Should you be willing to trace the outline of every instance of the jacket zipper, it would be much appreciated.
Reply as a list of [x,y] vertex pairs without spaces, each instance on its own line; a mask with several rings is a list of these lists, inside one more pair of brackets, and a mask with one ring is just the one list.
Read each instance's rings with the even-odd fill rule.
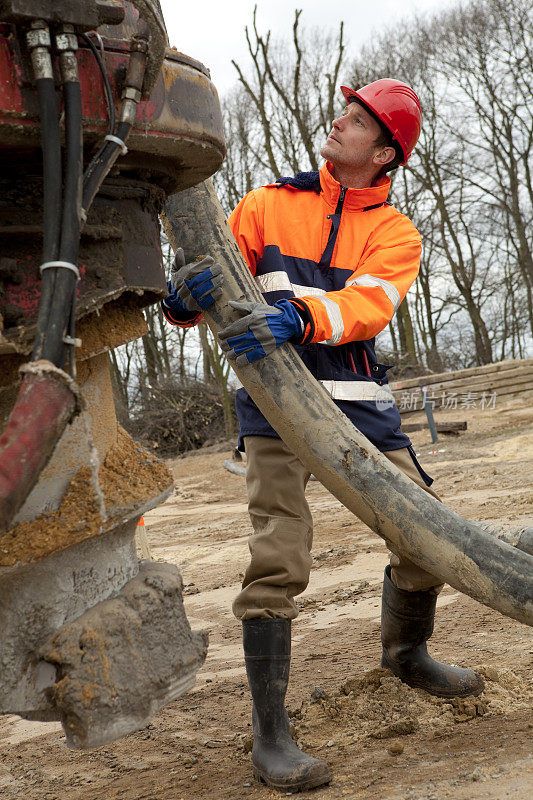
[[[341,216],[342,214],[343,206],[347,188],[341,185],[341,189],[339,197],[335,211],[335,214]],[[348,359],[352,370],[354,374],[358,374],[352,352],[348,352]],[[370,375],[370,372],[367,366],[367,374]],[[340,226],[340,218],[339,220],[339,228]],[[364,353],[365,358],[367,353]],[[337,232],[339,229],[337,227]]]
[[[333,252],[334,248],[339,231],[340,227],[343,208],[345,197],[348,188],[341,185],[340,193],[339,196],[335,211],[333,216],[338,216],[338,224],[336,229],[335,238],[335,242],[331,250],[330,261],[334,253]],[[332,225],[333,228],[333,222]]]
[[[342,212],[347,187],[341,186],[341,189],[336,208],[334,214],[328,215],[328,219],[331,219],[331,227],[326,247],[320,259],[319,266],[323,268],[329,268],[340,224],[340,220]],[[335,222],[332,218],[338,216],[338,223],[335,227]]]
[[345,196],[347,189],[348,188],[341,185],[341,189],[339,197],[335,211],[335,215],[341,215],[342,213]]

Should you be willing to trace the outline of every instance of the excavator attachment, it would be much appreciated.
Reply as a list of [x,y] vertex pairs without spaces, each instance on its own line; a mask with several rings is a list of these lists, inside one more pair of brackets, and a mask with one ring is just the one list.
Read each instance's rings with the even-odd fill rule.
[[136,444],[116,422],[107,352],[146,333],[142,309],[167,295],[158,216],[167,194],[202,181],[218,169],[225,152],[219,101],[205,66],[169,46],[158,0],[37,0],[8,0],[0,3],[0,410],[3,430],[0,443],[0,711],[35,720],[61,720],[71,747],[94,748],[147,724],[157,710],[189,689],[207,653],[207,634],[190,630],[183,607],[181,578],[176,566],[138,561],[134,536],[140,516],[166,499],[172,491],[172,474],[155,457]]

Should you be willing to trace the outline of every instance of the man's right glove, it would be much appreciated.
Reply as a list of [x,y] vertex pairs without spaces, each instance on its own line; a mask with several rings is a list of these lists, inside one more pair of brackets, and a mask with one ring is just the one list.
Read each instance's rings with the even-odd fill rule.
[[186,264],[183,248],[177,248],[171,271],[171,277],[167,284],[169,296],[161,301],[162,309],[170,314],[164,313],[170,322],[185,325],[194,325],[198,320],[202,310],[208,308],[221,296],[223,282],[222,269],[209,255],[200,261]]
[[229,301],[229,305],[243,316],[220,331],[218,337],[228,359],[235,359],[236,366],[243,366],[267,355],[288,341],[299,343],[303,338],[304,326],[295,305],[288,300],[283,299],[276,302],[271,306],[264,303]]
[[210,307],[222,294],[223,279],[221,266],[215,262],[211,256],[206,256],[202,260],[186,264],[183,249],[177,248],[173,265],[171,269],[171,277],[170,282],[173,289],[177,290],[177,295],[183,302],[186,308],[192,311],[204,310]]

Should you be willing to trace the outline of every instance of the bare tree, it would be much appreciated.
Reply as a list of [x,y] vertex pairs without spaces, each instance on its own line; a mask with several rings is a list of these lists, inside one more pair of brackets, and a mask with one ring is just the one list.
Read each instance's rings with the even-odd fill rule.
[[238,86],[223,103],[228,151],[226,160],[215,179],[215,184],[226,210],[231,210],[247,191],[261,184],[274,181],[282,175],[317,169],[320,145],[328,132],[337,102],[339,77],[345,61],[344,27],[341,22],[337,33],[305,30],[301,23],[301,12],[296,10],[291,35],[291,43],[273,40],[270,32],[262,33],[258,29],[256,7],[251,25],[245,31],[250,60],[249,69],[233,61],[238,77]]
[[[423,126],[420,141],[401,179],[393,183],[392,201],[415,221],[425,245],[417,291],[419,295],[414,321],[422,342],[426,343],[426,362],[440,361],[439,342],[450,352],[450,340],[462,341],[462,347],[452,347],[464,366],[527,351],[527,325],[531,326],[531,287],[530,276],[532,235],[531,148],[533,133],[531,106],[532,78],[531,22],[532,8],[529,0],[478,0],[385,32],[380,39],[364,50],[352,68],[355,82],[362,83],[391,73],[415,86],[422,100]],[[519,317],[515,324],[505,316],[511,311]],[[458,330],[469,319],[470,331]]]

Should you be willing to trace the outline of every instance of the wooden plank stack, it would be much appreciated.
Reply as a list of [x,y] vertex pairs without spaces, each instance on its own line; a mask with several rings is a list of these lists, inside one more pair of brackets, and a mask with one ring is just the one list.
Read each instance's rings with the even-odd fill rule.
[[391,382],[390,386],[402,416],[422,410],[422,394],[419,387],[427,386],[427,396],[435,410],[453,409],[457,410],[476,407],[482,410],[515,397],[533,397],[533,358],[527,359],[513,359],[462,370],[433,374]]

